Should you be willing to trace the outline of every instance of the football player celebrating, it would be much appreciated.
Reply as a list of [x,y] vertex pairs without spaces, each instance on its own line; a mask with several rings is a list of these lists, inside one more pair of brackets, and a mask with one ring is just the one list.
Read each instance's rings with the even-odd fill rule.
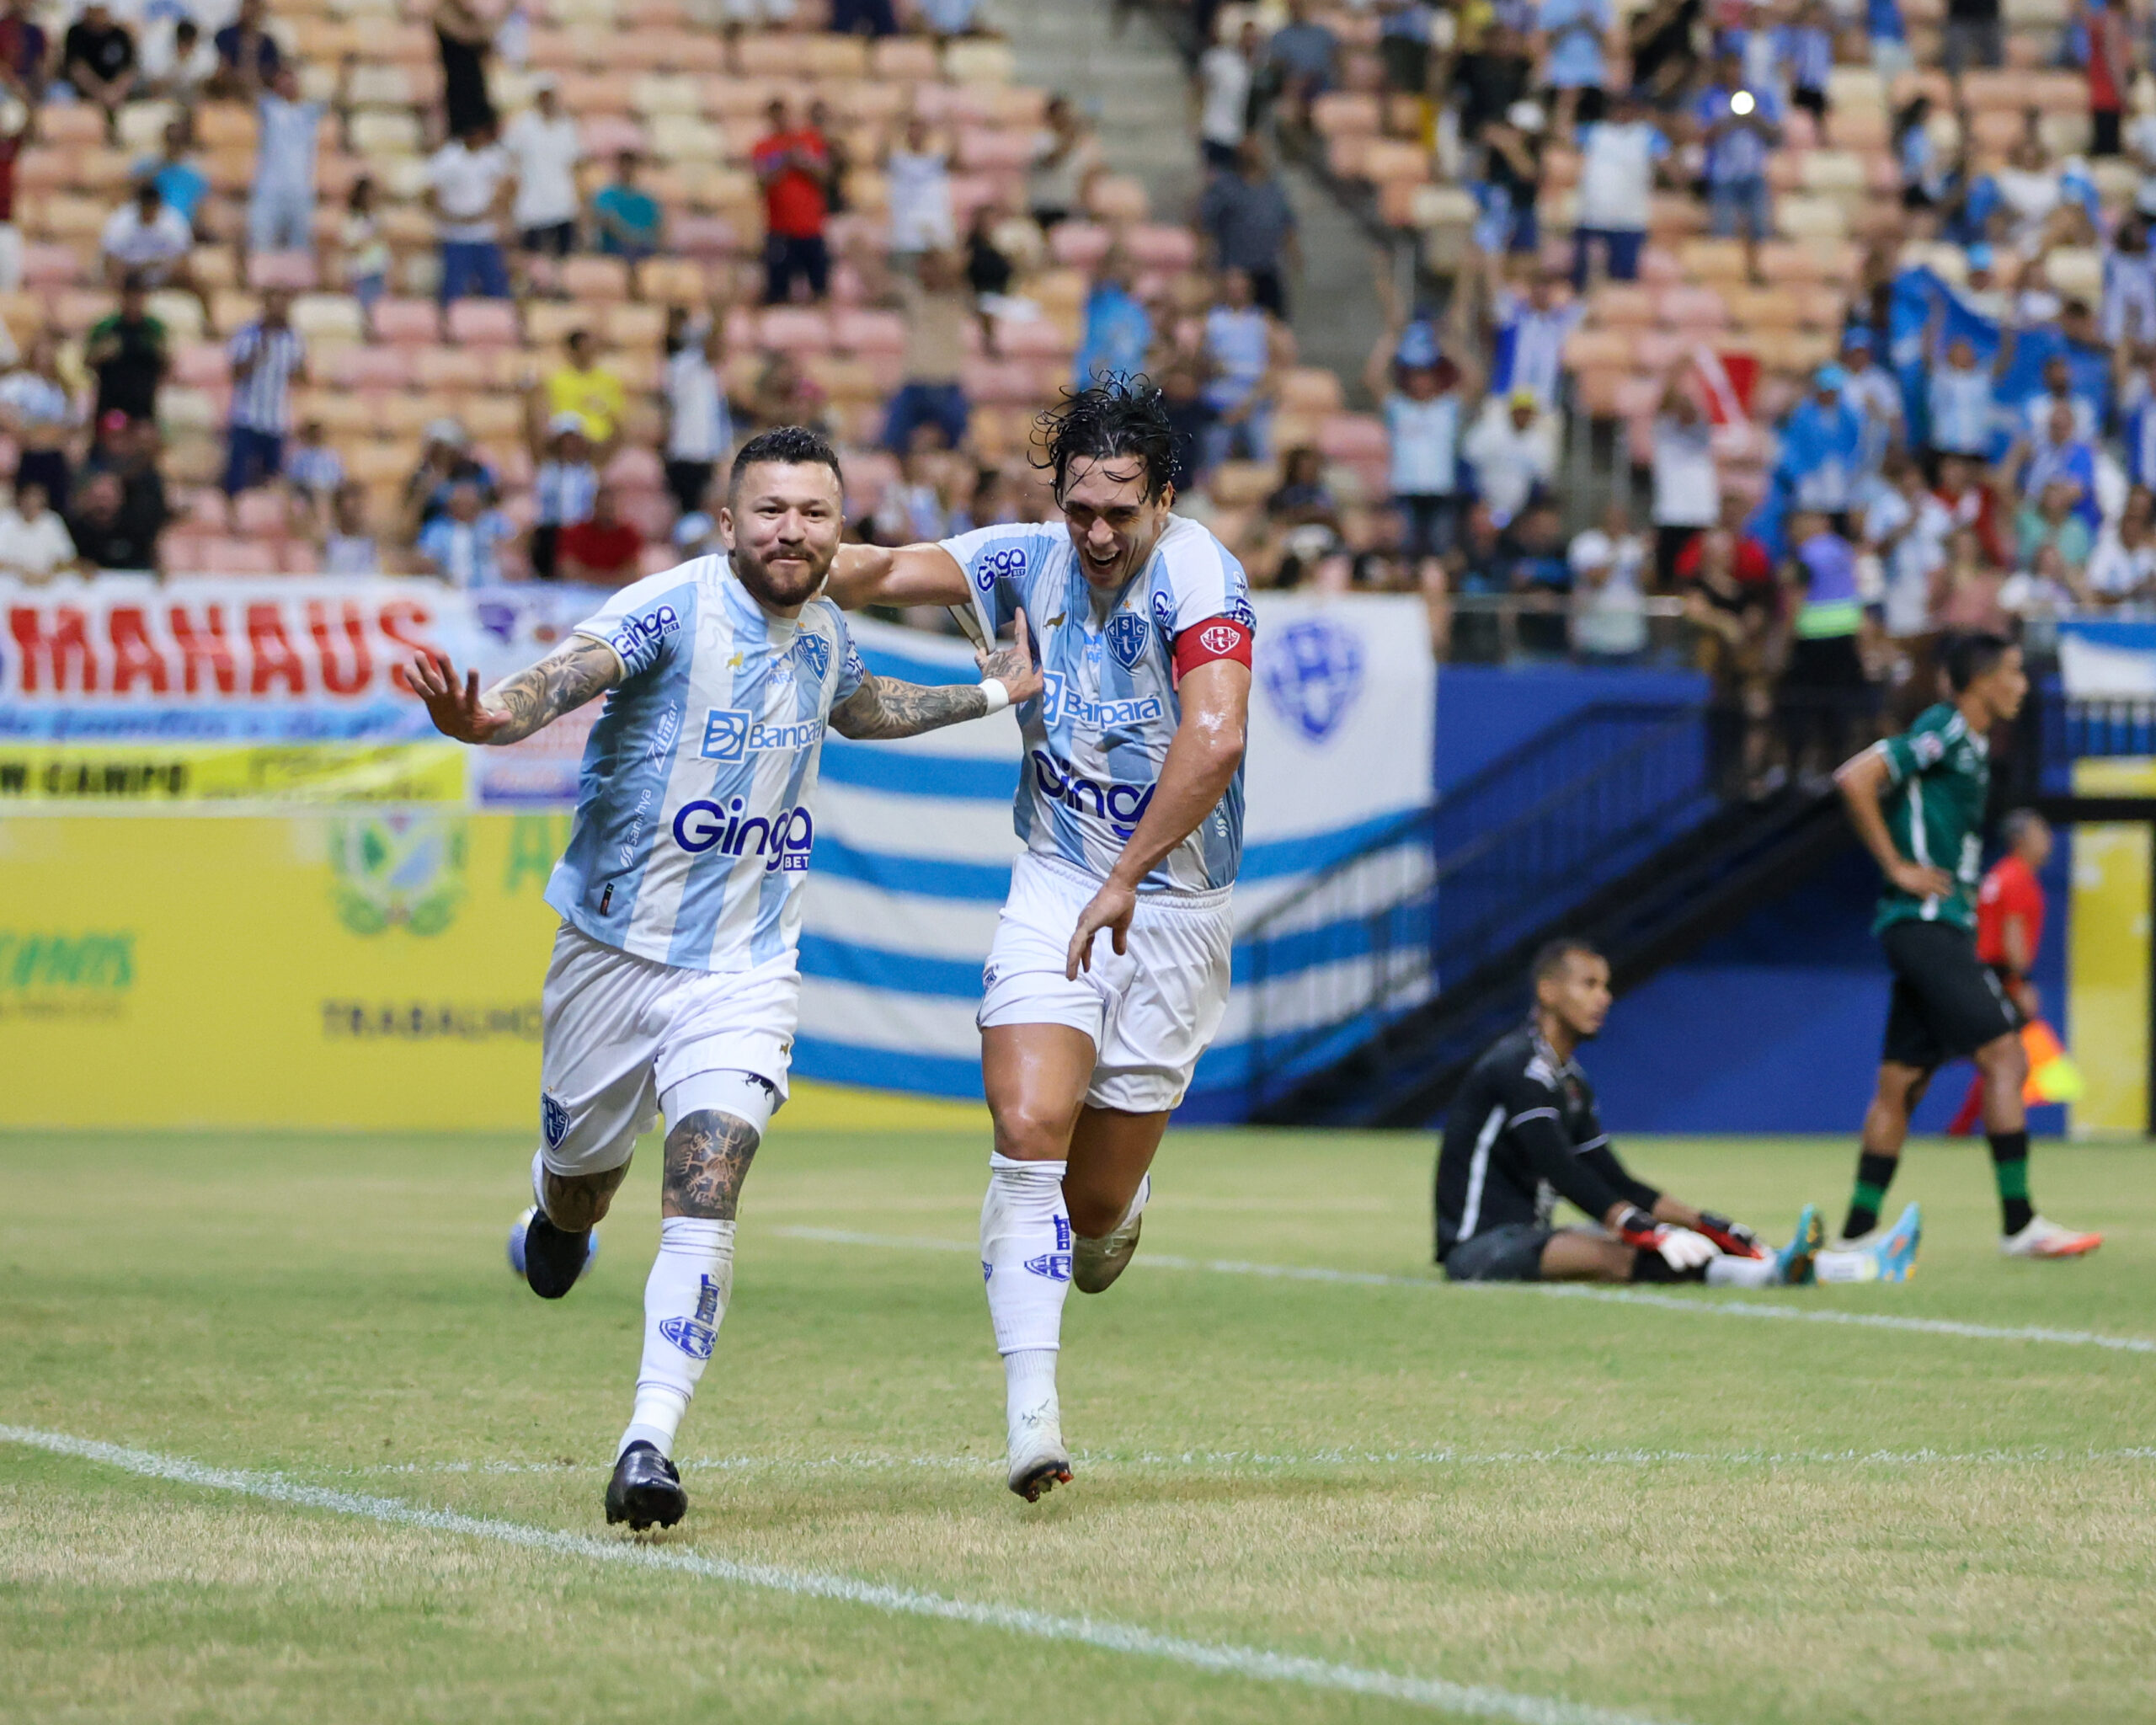
[[1021,628],[1014,647],[981,656],[980,684],[926,688],[868,674],[834,604],[815,597],[841,542],[844,494],[837,457],[818,434],[788,426],[755,436],[736,456],[717,530],[729,554],[706,556],[627,587],[552,654],[485,692],[439,654],[414,661],[408,674],[440,732],[470,745],[510,745],[604,692],[609,696],[585,749],[573,835],[546,892],[562,920],[542,994],[542,1145],[531,1163],[532,1207],[510,1236],[510,1261],[542,1298],[560,1299],[580,1277],[640,1133],[665,1114],[659,1251],[645,1287],[645,1332],[633,1408],[606,1496],[606,1519],[638,1529],[679,1522],[687,1503],[670,1453],[729,1300],[739,1190],[772,1112],[784,1101],[798,1012],[799,895],[814,844],[813,797],[826,726],[851,738],[902,738],[989,713],[1037,696],[1042,686]]
[[895,551],[847,546],[826,590],[842,604],[962,606],[977,639],[1021,616],[1031,619],[1043,662],[1043,693],[1019,710],[1025,752],[1016,802],[1016,830],[1025,842],[984,974],[979,1021],[995,1146],[981,1220],[981,1255],[995,1340],[1006,1365],[1008,1485],[1029,1502],[1072,1475],[1060,1426],[1055,1376],[1062,1309],[1070,1284],[1097,1293],[1113,1283],[1134,1252],[1161,1137],[1225,1009],[1232,931],[1230,898],[1241,849],[1243,757],[1254,624],[1242,567],[1204,526],[1174,515],[1175,438],[1158,390],[1119,377],[1079,392],[1043,422],[1061,525],[994,526]]

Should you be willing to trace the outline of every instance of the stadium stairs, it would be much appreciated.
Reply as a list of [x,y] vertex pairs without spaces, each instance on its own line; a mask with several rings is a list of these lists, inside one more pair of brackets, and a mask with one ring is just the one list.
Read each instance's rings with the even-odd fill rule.
[[[1851,841],[1833,795],[1789,788],[1763,800],[1724,799],[1713,793],[1707,708],[1609,703],[1590,708],[1507,754],[1417,820],[1428,831],[1428,875],[1408,892],[1366,909],[1351,903],[1370,853],[1345,859],[1249,930],[1237,959],[1265,1013],[1308,1029],[1253,1028],[1248,1119],[1265,1124],[1409,1129],[1434,1124],[1472,1062],[1521,1012],[1524,973],[1537,947],[1558,934],[1583,936],[1609,956],[1618,992],[1633,989],[1808,877]],[[1264,988],[1266,969],[1314,934],[1342,943],[1334,962],[1308,964],[1288,977],[1287,998]],[[1353,998],[1313,999],[1310,991],[1330,987]],[[1398,830],[1370,847],[1401,846]]]

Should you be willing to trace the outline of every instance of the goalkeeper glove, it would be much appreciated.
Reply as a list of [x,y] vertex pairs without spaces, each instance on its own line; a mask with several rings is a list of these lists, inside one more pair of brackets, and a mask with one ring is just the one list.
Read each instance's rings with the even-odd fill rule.
[[1771,1256],[1753,1229],[1715,1214],[1701,1212],[1696,1231],[1713,1242],[1723,1253],[1733,1257],[1758,1259]]
[[1618,1220],[1617,1232],[1620,1240],[1636,1249],[1657,1252],[1671,1269],[1683,1273],[1700,1268],[1719,1254],[1719,1248],[1711,1239],[1692,1230],[1657,1222],[1650,1214],[1635,1206],[1628,1206]]

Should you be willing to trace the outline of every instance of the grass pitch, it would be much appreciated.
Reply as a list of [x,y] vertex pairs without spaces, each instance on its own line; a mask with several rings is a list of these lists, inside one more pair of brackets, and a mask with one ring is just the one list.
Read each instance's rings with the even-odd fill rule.
[[[2050,1214],[2111,1236],[2089,1262],[2002,1263],[1983,1148],[1916,1146],[1892,1196],[1925,1203],[1921,1274],[1908,1287],[1676,1295],[1681,1306],[1755,1303],[2062,1332],[2051,1341],[1734,1317],[1660,1305],[1162,1266],[1167,1256],[1428,1279],[1428,1138],[1190,1134],[1169,1141],[1138,1263],[1108,1295],[1070,1298],[1061,1382],[1078,1482],[1028,1509],[1001,1487],[1000,1379],[971,1250],[986,1146],[974,1133],[807,1133],[780,1123],[747,1184],[734,1305],[682,1437],[691,1519],[652,1546],[1246,1650],[1209,1669],[1172,1657],[606,1561],[544,1530],[606,1541],[599,1497],[631,1391],[656,1213],[656,1144],[645,1146],[587,1281],[558,1306],[533,1300],[501,1257],[530,1149],[508,1140],[0,1137],[0,1424],[132,1446],[170,1459],[542,1530],[523,1542],[278,1501],[0,1441],[0,1720],[1389,1720],[1444,1712],[1420,1698],[1265,1680],[1260,1654],[1476,1686],[1502,1717],[1557,1722],[1569,1704],[1668,1722],[2149,1720],[2156,1712],[2156,1354],[2073,1343],[2073,1332],[2156,1338],[2156,1173],[2146,1150],[2038,1147],[2035,1185]],[[1853,1157],[1842,1140],[1634,1142],[1642,1174],[1780,1233],[1807,1197],[1839,1210]]]

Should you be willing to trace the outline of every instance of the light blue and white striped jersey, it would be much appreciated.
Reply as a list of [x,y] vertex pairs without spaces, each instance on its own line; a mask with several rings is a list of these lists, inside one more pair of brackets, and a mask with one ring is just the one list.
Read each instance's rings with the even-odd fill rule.
[[733,574],[728,558],[712,554],[628,585],[577,631],[608,644],[625,669],[591,732],[581,768],[579,804],[569,845],[548,882],[547,902],[589,937],[656,962],[707,971],[744,970],[796,951],[801,918],[800,899],[815,833],[811,809],[828,713],[867,676],[835,604],[819,597],[792,620],[771,616]]
[[[1091,592],[1063,524],[991,526],[941,542],[968,573],[977,617],[992,636],[1023,608],[1047,684],[1043,695],[1017,708],[1026,751],[1015,803],[1015,830],[1033,852],[1059,859],[1104,880],[1148,807],[1180,717],[1173,660],[1176,637],[1212,619],[1225,617],[1254,632],[1246,575],[1238,560],[1200,523],[1171,515],[1145,568],[1129,582],[1105,620],[1095,617]],[[1232,884],[1240,865],[1245,804],[1241,766],[1219,804],[1142,884],[1143,891],[1204,891]]]
[[304,343],[291,327],[270,330],[258,321],[246,325],[235,334],[228,347],[229,360],[235,365],[253,359],[256,364],[245,379],[234,382],[231,405],[231,423],[263,433],[280,435],[290,429],[290,382],[304,359]]

